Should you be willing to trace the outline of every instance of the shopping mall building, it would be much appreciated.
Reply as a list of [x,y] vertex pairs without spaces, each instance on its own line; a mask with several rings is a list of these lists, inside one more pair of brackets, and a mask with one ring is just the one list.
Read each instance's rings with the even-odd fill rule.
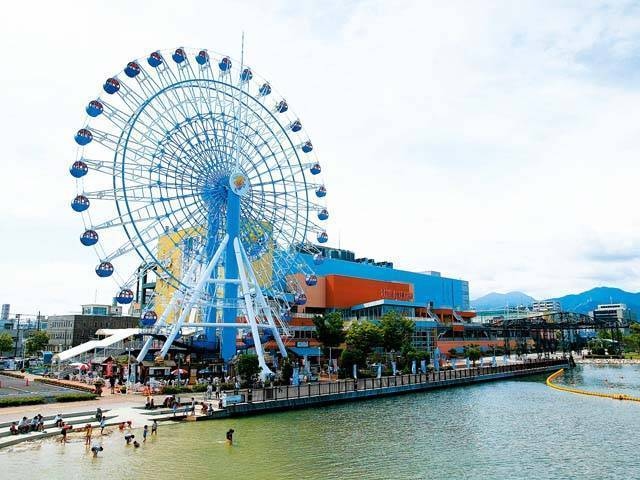
[[[292,336],[286,345],[297,355],[317,356],[319,343],[316,339],[312,318],[330,312],[339,311],[347,322],[358,320],[376,321],[387,312],[395,311],[415,321],[414,344],[416,348],[432,351],[438,338],[440,337],[439,349],[446,352],[451,346],[441,344],[447,335],[442,326],[447,325],[452,339],[456,336],[454,330],[462,331],[475,314],[469,307],[469,288],[468,281],[444,277],[438,272],[431,271],[418,273],[394,268],[393,263],[365,258],[357,258],[353,252],[346,250],[320,247],[323,252],[323,262],[319,263],[317,257],[309,253],[299,252],[299,261],[308,264],[317,275],[317,285],[307,287],[302,277],[299,283],[305,286],[307,301],[304,306],[294,307],[290,324]],[[275,342],[268,342],[266,350],[275,350]]]

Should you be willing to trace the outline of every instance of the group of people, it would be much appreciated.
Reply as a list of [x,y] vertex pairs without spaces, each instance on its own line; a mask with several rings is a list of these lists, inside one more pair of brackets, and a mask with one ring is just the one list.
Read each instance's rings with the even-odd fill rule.
[[44,418],[41,414],[37,414],[30,420],[25,416],[18,422],[12,422],[9,428],[11,435],[25,434],[31,432],[37,431],[42,433],[44,430]]

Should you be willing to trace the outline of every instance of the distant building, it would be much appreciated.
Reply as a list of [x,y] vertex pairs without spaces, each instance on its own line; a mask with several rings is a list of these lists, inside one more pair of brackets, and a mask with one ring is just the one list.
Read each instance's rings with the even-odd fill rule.
[[561,311],[561,306],[559,302],[555,300],[544,300],[540,301],[534,301],[531,306],[531,309],[536,312],[557,312]]
[[97,304],[87,304],[82,306],[82,315],[107,316],[122,316],[122,307],[117,305]]
[[10,304],[2,304],[0,315],[0,320],[3,321],[7,321],[9,318],[10,308]]
[[[135,317],[110,314],[71,314],[69,315],[57,315],[48,317],[48,325],[47,332],[50,338],[50,346],[52,351],[56,353],[63,351],[91,340],[97,338],[96,332],[101,329],[137,328],[139,325],[139,318]],[[92,307],[89,311],[103,311],[100,309],[94,310],[93,307],[105,307],[97,305],[83,306],[83,313],[86,307]]]
[[636,319],[635,313],[628,309],[626,304],[618,303],[613,303],[611,304],[604,304],[598,305],[596,309],[592,313],[593,318],[597,321],[624,323],[637,320]]

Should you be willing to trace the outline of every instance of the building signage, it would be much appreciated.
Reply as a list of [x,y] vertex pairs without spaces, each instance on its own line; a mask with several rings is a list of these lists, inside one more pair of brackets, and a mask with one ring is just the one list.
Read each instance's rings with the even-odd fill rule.
[[296,343],[296,347],[307,347],[309,346],[309,342],[307,341],[299,341],[297,342]]
[[413,301],[413,296],[412,292],[402,291],[389,288],[381,288],[380,294],[382,299],[386,299],[404,301]]

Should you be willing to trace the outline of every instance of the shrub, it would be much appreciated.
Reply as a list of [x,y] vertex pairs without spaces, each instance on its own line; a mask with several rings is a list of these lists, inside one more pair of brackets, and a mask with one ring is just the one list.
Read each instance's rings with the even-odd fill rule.
[[207,386],[209,386],[205,383],[200,383],[202,384],[197,384],[192,386],[191,389],[192,392],[196,393],[200,392],[204,392],[207,390]]
[[8,376],[10,377],[23,379],[25,377],[24,374],[3,370],[2,373],[2,375]]
[[44,397],[38,396],[28,396],[24,397],[0,398],[0,407],[9,407],[14,406],[29,405],[40,404],[45,403]]
[[164,386],[162,389],[162,393],[170,395],[184,393],[192,393],[193,391],[190,387],[186,387],[172,386],[168,385],[170,386]]
[[78,401],[92,400],[96,399],[96,395],[88,393],[68,393],[70,394],[65,394],[55,397],[56,402],[62,403]]

